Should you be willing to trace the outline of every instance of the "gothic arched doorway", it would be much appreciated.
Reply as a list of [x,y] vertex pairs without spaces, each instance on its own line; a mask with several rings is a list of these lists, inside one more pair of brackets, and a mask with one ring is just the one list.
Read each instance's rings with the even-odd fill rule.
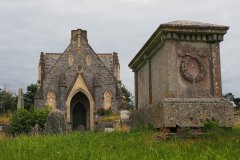
[[78,92],[78,93],[74,95],[71,101],[71,105],[70,103],[71,109],[71,119],[73,130],[88,130],[89,128],[89,113],[90,103],[86,95],[81,92]]

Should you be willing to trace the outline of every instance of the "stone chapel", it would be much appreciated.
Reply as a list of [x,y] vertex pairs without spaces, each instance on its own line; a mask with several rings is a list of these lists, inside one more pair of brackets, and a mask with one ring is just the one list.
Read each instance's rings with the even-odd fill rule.
[[88,42],[86,30],[78,29],[71,31],[71,38],[70,43],[63,53],[41,53],[38,68],[38,83],[39,87],[35,96],[34,105],[39,108],[47,106],[50,106],[54,109],[58,109],[64,111],[66,114],[66,118],[67,122],[72,124],[73,129],[77,129],[80,125],[85,127],[86,130],[94,130],[94,115],[97,108],[112,109],[113,111],[117,111],[120,105],[121,99],[119,87],[120,75],[120,66],[118,56],[115,52],[111,53],[99,54],[95,53]]

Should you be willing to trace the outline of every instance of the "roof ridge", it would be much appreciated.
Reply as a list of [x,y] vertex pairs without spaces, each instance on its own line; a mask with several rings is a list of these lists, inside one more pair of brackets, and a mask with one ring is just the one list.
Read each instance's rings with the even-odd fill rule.
[[115,77],[114,76],[106,66],[100,58],[101,57],[98,57],[97,53],[94,51],[90,45],[89,43],[88,45],[89,47],[97,57],[103,65],[107,70],[114,80],[115,80]]

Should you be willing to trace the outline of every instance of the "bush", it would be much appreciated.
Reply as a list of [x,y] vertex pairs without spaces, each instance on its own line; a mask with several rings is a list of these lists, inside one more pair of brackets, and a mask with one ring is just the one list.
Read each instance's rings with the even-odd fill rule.
[[112,110],[111,109],[107,109],[101,108],[97,110],[97,114],[100,116],[107,116],[111,114],[112,114]]
[[48,115],[50,111],[51,110],[47,108],[45,109],[38,109],[33,112],[34,113],[35,123],[36,124],[40,125],[38,126],[41,127],[43,130],[44,128],[44,126],[47,120]]
[[208,118],[204,123],[204,129],[207,131],[215,130],[219,127],[219,123],[218,120],[212,117],[210,118]]
[[41,129],[44,129],[44,125],[46,122],[48,114],[50,110],[47,108],[45,109],[41,109],[31,110],[29,111],[25,109],[20,109],[16,111],[10,120],[10,130],[13,135],[17,134],[28,133],[31,131],[32,127],[34,127],[37,123]]
[[140,122],[138,123],[130,129],[132,130],[130,131],[135,132],[143,132],[148,131],[146,132],[150,131],[154,131],[154,127],[153,124],[150,123],[146,124],[142,122]]

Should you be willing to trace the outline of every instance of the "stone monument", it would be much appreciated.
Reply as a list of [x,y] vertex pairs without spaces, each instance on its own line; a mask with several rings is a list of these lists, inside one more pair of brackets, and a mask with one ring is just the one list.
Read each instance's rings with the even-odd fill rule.
[[24,99],[23,92],[22,88],[19,88],[18,92],[18,96],[17,109],[25,108],[24,107]]
[[218,120],[220,126],[233,127],[233,108],[228,100],[224,99],[222,95],[221,73],[220,60],[220,44],[229,27],[225,26],[189,21],[176,21],[160,25],[158,28],[129,64],[135,75],[135,101],[137,110],[131,114],[131,121],[133,125],[138,122],[151,123],[155,128],[170,127],[199,127],[203,126],[203,122],[208,118],[214,118]]

